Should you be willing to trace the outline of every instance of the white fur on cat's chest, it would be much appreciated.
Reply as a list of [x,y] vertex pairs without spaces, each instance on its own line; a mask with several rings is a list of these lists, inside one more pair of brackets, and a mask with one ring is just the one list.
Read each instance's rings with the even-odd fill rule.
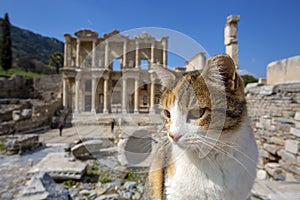
[[[179,156],[175,160],[175,172],[173,176],[166,179],[166,196],[167,200],[183,200],[188,199],[219,200],[223,199],[238,200],[245,198],[245,200],[252,186],[256,173],[256,164],[257,152],[254,137],[248,131],[240,137],[239,136],[237,143],[245,147],[242,151],[244,153],[248,152],[251,159],[240,153],[231,152],[240,162],[249,167],[249,171],[247,171],[236,161],[222,153],[215,157],[214,164],[210,164],[207,159],[199,160],[195,158],[195,162],[192,163],[189,157],[184,153],[180,155],[180,151],[184,152],[177,147],[173,148],[173,155]],[[241,129],[247,129],[245,126]]]
[[[175,170],[176,170],[174,176],[168,179],[166,183],[166,192],[168,200],[177,199],[208,199],[207,193],[215,194],[219,193],[223,188],[215,184],[207,177],[212,175],[204,173],[198,169],[199,168],[192,164],[185,155],[181,155],[181,156],[177,162]],[[220,177],[220,184],[222,184],[222,177]],[[211,196],[209,199],[212,199]]]

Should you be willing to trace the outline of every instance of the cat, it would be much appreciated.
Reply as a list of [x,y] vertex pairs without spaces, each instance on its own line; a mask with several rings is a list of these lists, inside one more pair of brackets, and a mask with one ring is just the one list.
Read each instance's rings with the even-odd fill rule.
[[236,70],[235,65],[230,56],[221,54],[210,58],[202,71],[185,72],[181,74],[157,65],[153,66],[153,71],[155,71],[165,89],[162,93],[160,101],[162,109],[162,115],[166,123],[167,135],[166,139],[162,140],[150,167],[148,178],[145,185],[145,191],[142,199],[169,200],[199,199],[218,200],[242,200],[248,198],[256,176],[256,166],[258,153],[256,143],[247,114],[243,80]]

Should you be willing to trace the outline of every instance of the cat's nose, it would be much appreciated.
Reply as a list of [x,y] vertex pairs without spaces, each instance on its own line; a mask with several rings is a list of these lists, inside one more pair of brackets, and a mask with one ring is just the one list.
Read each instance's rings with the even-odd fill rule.
[[175,135],[177,136],[173,135],[175,134],[169,133],[169,137],[174,141],[177,142],[181,137],[181,135]]

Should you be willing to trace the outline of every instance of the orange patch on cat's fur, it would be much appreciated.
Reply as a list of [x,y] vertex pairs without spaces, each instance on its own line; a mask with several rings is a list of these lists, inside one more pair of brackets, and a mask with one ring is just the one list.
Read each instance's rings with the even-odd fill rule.
[[164,182],[163,177],[163,170],[161,167],[161,169],[150,172],[149,177],[150,175],[152,184],[153,197],[156,197],[158,199],[163,199],[163,187],[164,183],[162,182]]
[[170,91],[170,92],[167,93],[165,97],[164,104],[163,106],[166,108],[169,108],[175,101],[176,97],[174,93]]
[[172,163],[168,165],[167,172],[168,178],[173,177],[175,173],[175,165],[173,161]]

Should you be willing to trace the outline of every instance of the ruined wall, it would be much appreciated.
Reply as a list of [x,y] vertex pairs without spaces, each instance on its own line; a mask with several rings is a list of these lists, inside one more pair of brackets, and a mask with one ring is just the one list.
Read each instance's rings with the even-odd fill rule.
[[285,180],[290,173],[298,179],[300,176],[300,97],[300,83],[292,83],[290,84],[283,84],[271,86],[259,86],[251,84],[248,85],[245,90],[247,101],[249,115],[252,121],[252,126],[256,137],[260,155],[259,162],[260,175],[264,174],[276,180]]
[[31,90],[32,92],[32,81],[28,80],[27,80],[25,76],[18,75],[14,75],[9,78],[1,77],[0,78],[0,98],[28,98],[30,95]]
[[277,61],[275,61],[271,63],[267,66],[267,84],[270,85],[282,83],[300,82],[300,56],[296,56],[294,57],[293,57]]
[[44,75],[43,77],[39,78],[34,78],[33,83],[33,87],[35,92],[38,93],[39,98],[41,98],[46,101],[54,100],[58,98],[61,98],[62,80],[62,76],[61,74],[58,74],[54,75]]
[[[40,78],[30,79],[26,79],[22,76],[14,76],[9,79],[1,79],[0,82],[4,81],[6,85],[1,85],[0,96],[0,135],[2,135],[21,132],[44,126],[47,126],[51,124],[51,120],[53,115],[57,109],[61,108],[61,92],[62,84],[61,75],[48,75]],[[9,96],[7,93],[9,86],[11,90],[15,90]]]

